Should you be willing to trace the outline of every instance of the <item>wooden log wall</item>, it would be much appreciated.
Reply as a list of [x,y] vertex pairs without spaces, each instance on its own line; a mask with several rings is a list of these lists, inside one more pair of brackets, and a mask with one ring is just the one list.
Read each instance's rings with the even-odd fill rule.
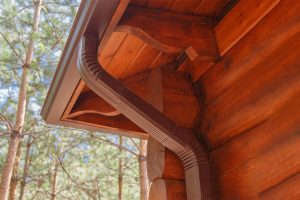
[[[217,39],[222,42],[222,47],[224,54],[221,61],[215,64],[204,74],[200,77],[199,82],[203,89],[204,103],[203,108],[203,118],[199,132],[204,139],[211,152],[210,157],[217,191],[218,199],[230,200],[249,199],[300,199],[300,181],[299,177],[300,171],[300,1],[296,0],[283,1],[259,1],[263,7],[268,4],[275,3],[268,14],[264,14],[251,30],[242,36],[239,41],[233,40],[226,45],[222,39],[231,34],[231,29],[239,29],[238,25],[231,27]],[[243,17],[249,17],[250,7],[242,10],[233,9],[232,16],[239,15],[241,19],[240,25],[244,25]],[[236,23],[229,21],[235,18],[226,18],[217,25]],[[258,1],[241,1],[240,3],[252,4]],[[235,30],[233,34],[239,34]]]

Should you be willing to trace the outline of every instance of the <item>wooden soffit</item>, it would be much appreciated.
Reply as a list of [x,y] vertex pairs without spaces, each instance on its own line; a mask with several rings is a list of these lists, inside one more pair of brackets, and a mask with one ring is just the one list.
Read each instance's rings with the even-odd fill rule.
[[114,0],[109,1],[103,0],[82,1],[79,9],[49,91],[42,111],[42,115],[46,122],[54,124],[104,132],[140,137],[147,137],[147,134],[90,90],[81,79],[76,69],[77,63],[77,48],[81,37],[86,34],[97,32],[100,40],[98,60],[112,76],[123,81],[126,85],[140,96],[145,96],[145,86],[143,78],[127,84],[126,80],[130,82],[132,76],[160,66],[170,64],[177,68],[187,61],[194,61],[213,62],[219,59],[218,51],[213,29],[217,22],[216,18],[222,10],[230,1],[224,0],[212,4],[205,0],[201,4],[196,2],[190,3],[169,1],[168,4],[153,0],[144,1]]

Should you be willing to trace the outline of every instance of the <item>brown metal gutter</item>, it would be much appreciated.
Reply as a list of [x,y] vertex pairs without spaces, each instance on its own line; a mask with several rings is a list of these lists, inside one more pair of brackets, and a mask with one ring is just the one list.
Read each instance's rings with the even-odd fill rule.
[[108,102],[120,112],[157,140],[177,154],[183,163],[185,170],[187,195],[189,200],[204,200],[213,199],[213,195],[211,186],[210,167],[206,153],[198,140],[195,133],[190,130],[179,127],[171,120],[128,89],[119,81],[114,78],[103,69],[98,62],[97,57],[97,52],[99,44],[98,35],[85,35],[82,39],[79,46],[78,65],[78,69],[81,77],[85,82],[95,93]]

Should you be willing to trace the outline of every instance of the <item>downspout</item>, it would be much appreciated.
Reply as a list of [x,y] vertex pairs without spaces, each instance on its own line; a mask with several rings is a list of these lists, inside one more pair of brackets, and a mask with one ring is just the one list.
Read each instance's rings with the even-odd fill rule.
[[213,199],[213,194],[211,184],[210,167],[207,155],[198,140],[195,133],[193,131],[178,126],[171,120],[128,89],[124,85],[109,74],[102,68],[97,59],[97,53],[99,41],[97,37],[87,35],[82,38],[79,46],[78,65],[78,70],[81,77],[88,86],[92,90],[103,99],[108,102],[120,112],[129,119],[165,146],[177,154],[183,163],[185,172],[186,181],[187,199],[190,200],[209,200]]

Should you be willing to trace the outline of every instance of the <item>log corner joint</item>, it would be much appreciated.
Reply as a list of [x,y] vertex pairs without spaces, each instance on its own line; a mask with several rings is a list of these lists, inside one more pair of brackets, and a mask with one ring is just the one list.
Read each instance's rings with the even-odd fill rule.
[[209,200],[214,199],[211,181],[210,167],[208,157],[193,131],[177,126],[174,122],[126,88],[122,83],[114,78],[102,68],[97,59],[97,53],[99,42],[97,37],[87,35],[82,38],[79,47],[78,64],[77,64],[79,73],[81,77],[85,82],[95,93],[108,102],[120,112],[161,143],[179,156],[184,166],[186,180],[187,200]]

